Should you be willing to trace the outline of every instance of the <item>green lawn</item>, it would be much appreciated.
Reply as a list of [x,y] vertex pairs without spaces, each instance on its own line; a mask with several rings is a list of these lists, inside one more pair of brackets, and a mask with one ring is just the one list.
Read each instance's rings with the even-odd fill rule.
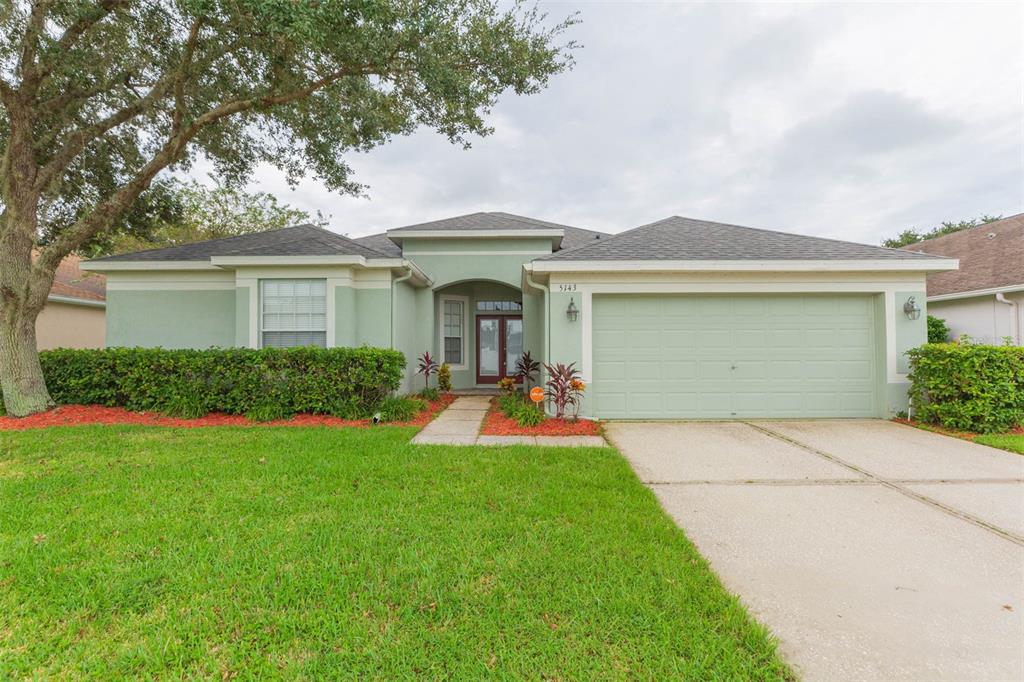
[[975,438],[975,442],[1006,450],[1020,454],[1024,454],[1024,435],[1020,434],[997,434],[995,435],[980,435]]
[[626,679],[783,679],[792,677],[769,636],[718,583],[706,564],[613,449],[463,448],[410,446],[411,429],[219,428],[78,427],[0,434],[0,679],[54,676],[76,678],[159,677],[385,679],[429,678]]

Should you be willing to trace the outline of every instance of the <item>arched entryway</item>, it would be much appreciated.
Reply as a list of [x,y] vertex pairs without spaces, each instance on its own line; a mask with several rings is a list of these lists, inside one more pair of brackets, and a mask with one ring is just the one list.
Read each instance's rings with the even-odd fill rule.
[[521,290],[501,282],[475,279],[450,284],[434,290],[435,312],[436,346],[438,362],[449,364],[455,389],[494,386],[501,378],[514,374],[516,363],[524,350],[528,350],[537,333],[532,322],[537,316],[538,305],[534,296],[524,296]]

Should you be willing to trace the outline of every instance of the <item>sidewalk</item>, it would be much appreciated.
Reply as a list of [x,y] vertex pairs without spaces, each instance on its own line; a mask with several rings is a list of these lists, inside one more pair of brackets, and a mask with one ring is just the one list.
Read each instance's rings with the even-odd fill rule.
[[607,447],[606,441],[601,436],[484,436],[479,434],[484,419],[490,405],[490,396],[461,396],[413,438],[413,444],[458,445],[523,445],[577,447]]

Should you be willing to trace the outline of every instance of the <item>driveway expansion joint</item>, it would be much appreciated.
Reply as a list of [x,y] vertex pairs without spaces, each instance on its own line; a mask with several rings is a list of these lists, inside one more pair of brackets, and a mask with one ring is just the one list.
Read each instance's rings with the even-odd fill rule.
[[[887,479],[877,475],[868,470],[848,462],[837,456],[758,424],[742,421],[748,426],[771,437],[785,442],[846,468],[912,499],[916,500],[990,532],[1017,545],[1024,546],[1024,537],[989,523],[971,514],[962,511],[905,487],[900,480]],[[1012,479],[1005,482],[1016,482]]]

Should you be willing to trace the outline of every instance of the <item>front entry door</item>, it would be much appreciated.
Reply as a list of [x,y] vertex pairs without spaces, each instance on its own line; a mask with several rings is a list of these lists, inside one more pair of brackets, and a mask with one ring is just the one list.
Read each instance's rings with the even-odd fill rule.
[[508,376],[515,371],[515,366],[523,350],[522,325],[522,318],[518,316],[477,316],[477,383],[486,384],[495,384],[503,377]]

